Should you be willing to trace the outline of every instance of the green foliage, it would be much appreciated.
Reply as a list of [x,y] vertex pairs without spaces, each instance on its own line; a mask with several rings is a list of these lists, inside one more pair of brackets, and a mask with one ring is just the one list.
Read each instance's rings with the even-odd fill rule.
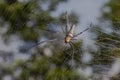
[[111,9],[110,13],[105,13],[105,14],[107,17],[108,19],[109,17],[110,21],[111,19],[114,27],[115,28],[119,29],[120,23],[119,24],[120,20],[120,0],[112,0],[106,5],[109,6],[111,8],[110,11]]
[[106,6],[110,7],[111,10],[110,13],[104,13],[103,17],[107,19],[111,20],[113,28],[113,31],[115,31],[109,34],[107,34],[101,30],[101,31],[98,35],[98,40],[96,40],[102,44],[103,42],[107,48],[108,46],[109,48],[110,49],[106,49],[103,51],[107,50],[108,52],[106,53],[112,53],[113,56],[118,57],[119,57],[119,54],[117,53],[120,53],[119,49],[120,45],[120,41],[119,43],[120,40],[119,35],[120,37],[119,33],[117,33],[120,27],[120,22],[119,24],[120,20],[120,8],[119,10],[120,6],[120,0],[111,0]]
[[[120,46],[120,38],[118,37],[120,37],[119,33],[120,25],[119,21],[120,23],[120,0],[110,0],[110,2],[104,6],[106,7],[106,6],[110,8],[110,12],[104,12],[103,16],[101,20],[104,23],[105,20],[112,21],[109,23],[113,25],[112,26],[113,32],[109,33],[105,32],[105,30],[102,30],[104,29],[99,27],[104,27],[102,26],[101,25],[94,28],[93,29],[94,32],[97,33],[98,37],[97,38],[96,43],[99,47],[99,51],[97,52],[95,52],[93,53],[94,57],[91,63],[93,64],[91,65],[99,65],[103,67],[104,69],[104,67],[108,68],[112,66],[112,64],[116,58],[120,58],[120,48],[119,50]],[[120,79],[119,77],[119,73],[118,75],[111,77],[110,80],[118,80]],[[98,67],[97,71],[96,69],[97,73],[101,71],[102,71],[102,69]],[[105,29],[106,27],[106,25],[104,25]],[[109,67],[106,67],[107,66]]]
[[[59,68],[57,69],[51,69],[46,75],[45,80],[57,80],[55,79],[62,80],[79,80],[79,75],[76,73],[70,70],[69,70],[62,68],[63,69]],[[68,78],[68,76],[69,76],[69,77]]]

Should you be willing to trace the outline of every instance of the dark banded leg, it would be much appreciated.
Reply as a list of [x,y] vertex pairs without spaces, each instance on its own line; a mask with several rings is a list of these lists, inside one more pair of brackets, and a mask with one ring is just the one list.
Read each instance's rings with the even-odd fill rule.
[[66,24],[66,35],[68,33],[69,21],[69,17],[67,12],[67,10],[65,14]]
[[46,42],[51,42],[56,40],[58,39],[51,39],[53,40],[48,40],[39,42],[36,44],[28,48],[27,51],[28,51],[34,47],[36,47],[36,46]]
[[89,27],[85,29],[81,32],[73,36],[74,39],[76,37],[88,30],[92,27],[92,22]]

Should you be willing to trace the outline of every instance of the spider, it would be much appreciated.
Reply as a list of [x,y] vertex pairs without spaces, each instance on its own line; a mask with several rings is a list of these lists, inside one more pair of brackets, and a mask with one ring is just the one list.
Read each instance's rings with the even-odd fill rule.
[[[66,21],[65,32],[62,26],[60,26],[61,29],[64,34],[65,34],[64,39],[64,43],[67,44],[69,44],[71,47],[75,44],[71,41],[76,40],[75,38],[83,33],[88,30],[89,30],[92,25],[92,24],[91,22],[90,26],[85,29],[81,32],[79,32],[79,33],[74,35],[75,24],[72,24],[71,28],[69,25],[70,25],[69,18],[69,16],[67,12],[65,14],[65,19]],[[48,40],[39,42],[38,43],[34,45],[29,48],[30,49],[36,46],[42,44],[40,43],[51,42],[56,40],[58,39],[50,39],[52,40]],[[55,31],[47,29],[43,29],[43,30],[54,33],[57,33],[57,31]],[[74,47],[73,50],[74,51]],[[73,52],[73,53],[74,53],[75,52]]]
[[[69,17],[67,11],[65,14],[65,18],[66,22],[65,31],[61,25],[60,27],[61,29],[64,34],[65,34],[64,39],[65,46],[63,51],[68,49],[65,48],[67,48],[67,44],[69,44],[72,49],[72,60],[74,57],[74,52],[75,54],[74,50],[75,52],[74,47],[76,46],[73,42],[73,40],[77,40],[75,38],[77,37],[86,31],[89,30],[92,25],[92,24],[91,22],[90,26],[85,29],[81,32],[77,33],[79,34],[74,34],[75,28],[75,24],[72,24],[72,26],[70,26]],[[36,46],[42,43],[49,42],[57,40],[58,39],[52,39],[50,40],[42,41],[32,46],[31,48]],[[51,32],[56,33],[56,31],[46,29],[48,30],[45,30]],[[69,56],[70,56],[70,55],[69,54]],[[72,63],[73,63],[73,62],[72,61]]]
[[[71,28],[69,25],[70,25],[69,21],[69,17],[67,11],[65,14],[66,24],[66,28],[65,26],[66,33],[62,27],[61,28],[63,32],[64,34],[65,32],[65,35],[64,40],[65,44],[69,44],[72,49],[72,61],[73,61],[74,53],[74,45],[76,48],[76,46],[73,42],[73,40],[77,40],[75,38],[80,35],[91,28],[89,27],[92,27],[92,23],[91,22],[90,26],[83,30],[84,31],[77,33],[79,34],[74,34],[75,28],[75,24],[72,24]],[[69,28],[70,28],[70,29],[69,30]],[[66,50],[66,47],[65,48]],[[72,62],[72,63],[73,63],[73,62]]]

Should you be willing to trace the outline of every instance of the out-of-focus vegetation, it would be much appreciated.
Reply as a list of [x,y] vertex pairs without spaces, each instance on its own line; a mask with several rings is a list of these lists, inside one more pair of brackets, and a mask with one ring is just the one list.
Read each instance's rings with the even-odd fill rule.
[[[90,50],[93,56],[93,59],[88,63],[82,63],[81,58],[83,54],[81,50],[81,42],[76,42],[74,46],[74,52],[75,52],[74,57],[72,56],[73,51],[72,47],[68,47],[68,49],[64,51],[64,46],[62,43],[63,37],[62,39],[63,34],[58,34],[53,31],[60,29],[59,26],[64,25],[65,25],[65,19],[63,14],[62,14],[57,18],[51,16],[51,11],[52,13],[56,9],[57,5],[63,2],[68,1],[66,0],[30,0],[26,1],[14,0],[5,0],[0,2],[0,28],[6,28],[6,23],[7,25],[7,29],[2,36],[4,37],[2,37],[5,43],[10,43],[9,38],[14,35],[18,37],[26,43],[21,47],[20,47],[19,51],[30,55],[29,59],[25,60],[17,60],[12,62],[4,63],[0,63],[1,68],[0,69],[0,79],[2,80],[4,76],[9,75],[12,77],[12,80],[102,80],[105,72],[107,76],[107,73],[111,67],[113,63],[115,58],[119,58],[120,54],[120,49],[119,51],[120,45],[119,31],[120,21],[120,1],[118,0],[111,0],[106,6],[110,7],[110,9],[111,9],[109,13],[105,12],[100,20],[103,23],[109,19],[111,26],[112,24],[113,32],[109,34],[104,31],[101,28],[97,27],[102,25],[103,24],[95,26],[90,30],[92,31],[98,35],[97,39],[96,40],[96,45],[100,46],[97,52],[92,50]],[[27,51],[26,49],[30,48],[33,44],[36,44],[40,41],[38,40],[43,38],[49,40],[57,38],[59,41],[48,42],[42,46],[36,46],[33,51],[31,50]],[[78,71],[79,67],[80,69],[84,69],[87,67],[92,67],[93,71],[92,75],[85,77],[85,76],[84,72],[80,71]],[[71,19],[70,19],[72,23],[77,23],[77,17],[75,14],[71,14]],[[4,57],[6,62],[9,59],[13,59],[12,54],[11,52],[8,57]],[[120,80],[119,75],[115,75],[117,76],[112,76],[111,80]],[[45,52],[45,51],[48,47],[51,51],[51,53],[49,53],[50,51]],[[43,4],[49,7],[46,9],[43,8]],[[74,64],[71,64],[72,59],[73,57],[74,59]],[[48,30],[53,30],[51,31],[46,31]],[[0,53],[1,53],[5,53],[1,51]],[[105,25],[102,27],[106,27]]]
[[[93,60],[92,64],[95,65],[100,65],[99,69],[96,70],[100,70],[96,73],[103,72],[99,74],[101,74],[101,76],[104,72],[104,74],[108,76],[110,80],[118,80],[120,79],[119,70],[115,74],[118,74],[116,75],[111,75],[109,74],[114,74],[114,71],[113,69],[112,71],[113,66],[113,62],[114,64],[115,60],[120,58],[120,31],[119,32],[120,26],[120,0],[111,0],[110,2],[106,4],[102,10],[103,10],[103,15],[101,19],[100,17],[100,22],[101,22],[99,26],[98,24],[95,28],[94,26],[93,30],[96,34],[97,32],[98,38],[96,40],[97,43],[95,44],[99,45],[99,51],[97,53],[93,53],[95,57]],[[119,63],[116,64],[120,65]],[[111,28],[112,30],[112,31],[110,30]]]

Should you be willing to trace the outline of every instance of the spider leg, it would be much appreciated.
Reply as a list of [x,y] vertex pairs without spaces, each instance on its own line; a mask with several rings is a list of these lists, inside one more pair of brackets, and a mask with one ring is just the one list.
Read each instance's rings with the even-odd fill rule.
[[73,38],[78,36],[91,28],[90,27],[92,27],[92,22],[89,27],[83,30],[83,31],[73,36]]
[[72,63],[71,61],[72,66],[71,67],[75,66],[74,65],[74,47],[72,43],[71,42],[69,43],[72,49]]
[[66,35],[66,33],[63,28],[61,24],[60,27],[63,33]]
[[79,33],[73,36],[73,38],[78,36],[88,30],[90,28],[86,28],[86,29]]
[[[64,50],[65,52],[66,50],[65,55],[67,55],[67,57],[65,56],[63,60],[63,64],[68,62],[66,61],[69,60],[69,59],[72,55],[72,61],[70,62],[73,64],[74,53],[73,55],[74,52],[74,49],[72,47],[73,50],[71,51],[73,51],[71,56],[71,54],[69,54],[69,50],[67,50],[67,46],[65,46]],[[69,43],[70,46],[73,46],[71,45],[73,44]],[[71,67],[71,66],[70,65],[70,67]]]
[[70,40],[78,40],[74,38],[73,38]]
[[63,50],[64,52],[67,48],[67,44],[65,44],[65,46]]
[[65,13],[66,25],[66,35],[68,33],[69,23],[69,16],[67,10]]
[[[81,55],[79,56],[82,56],[82,50],[79,48],[78,49],[78,53],[80,53]],[[71,40],[71,44],[73,44],[77,49],[78,45],[77,47]]]
[[57,31],[49,29],[39,29],[41,30],[48,31],[46,32],[55,33],[53,34],[59,33]]
[[65,48],[63,50],[64,53],[68,55],[67,57],[65,56],[63,60],[63,64],[67,61],[65,60],[69,60],[68,59],[71,55],[70,54],[65,52],[66,50],[67,52],[67,44],[65,44]]
[[36,47],[36,46],[46,42],[51,42],[56,40],[58,39],[50,39],[52,40],[48,40],[39,42],[36,44],[27,49],[27,51],[28,51],[34,47]]
[[64,30],[62,26],[62,25],[59,24],[62,31],[66,36],[68,34],[69,22],[69,17],[67,11],[65,13],[65,17],[66,21],[65,32]]

